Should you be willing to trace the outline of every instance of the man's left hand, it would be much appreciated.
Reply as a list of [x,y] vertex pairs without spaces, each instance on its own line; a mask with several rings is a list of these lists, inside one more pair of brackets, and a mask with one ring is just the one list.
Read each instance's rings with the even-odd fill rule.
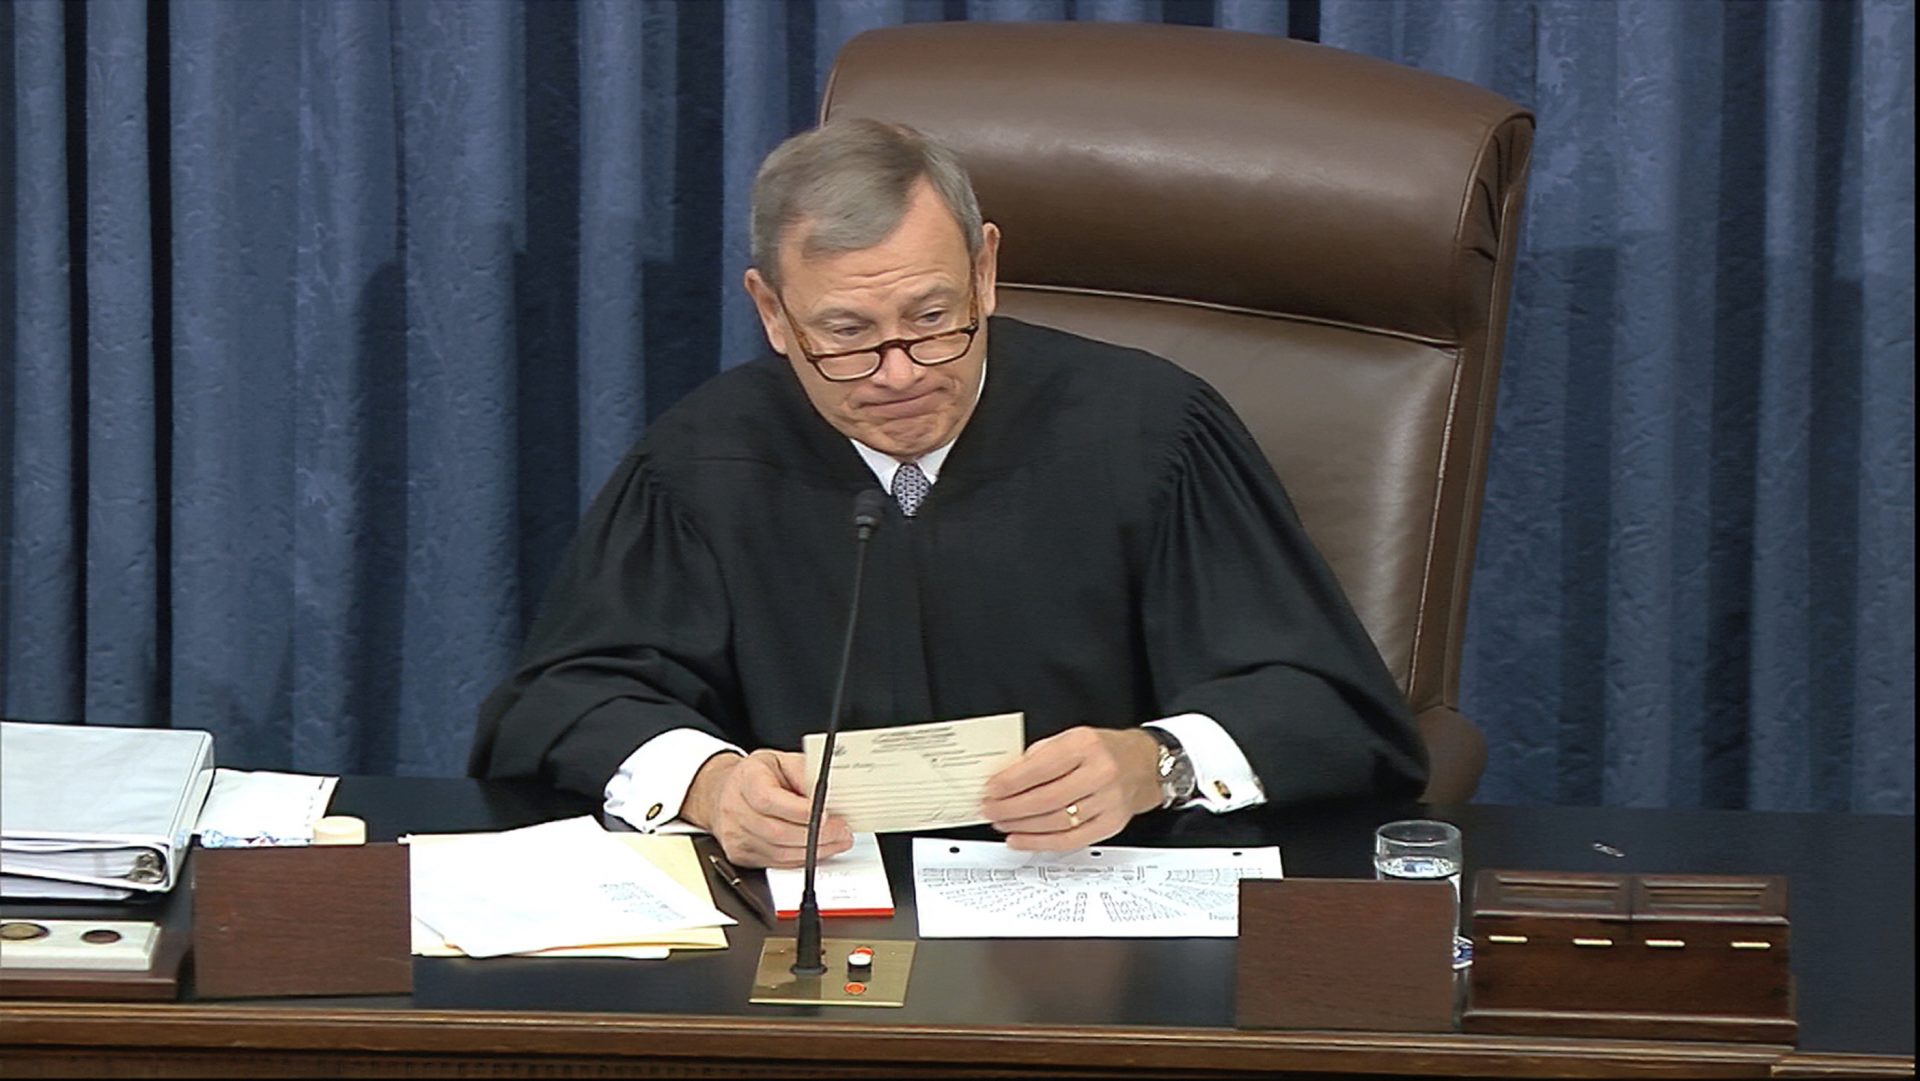
[[1157,742],[1143,729],[1111,729],[1080,726],[1033,743],[1019,759],[988,779],[981,811],[994,828],[1006,834],[1008,848],[1033,851],[1066,851],[1098,843],[1120,832],[1135,815],[1160,807]]

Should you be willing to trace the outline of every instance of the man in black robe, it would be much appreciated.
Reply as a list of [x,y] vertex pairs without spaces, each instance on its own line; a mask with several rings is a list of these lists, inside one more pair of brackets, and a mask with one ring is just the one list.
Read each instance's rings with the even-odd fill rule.
[[[607,809],[646,830],[677,823],[711,831],[739,863],[788,867],[801,862],[808,809],[800,737],[825,727],[852,578],[854,495],[877,484],[894,495],[872,542],[843,723],[853,729],[1023,711],[1029,749],[990,781],[981,813],[1017,848],[1063,850],[1113,837],[1137,814],[1372,794],[1413,797],[1424,785],[1425,753],[1408,708],[1253,439],[1217,392],[1165,359],[994,316],[998,238],[951,153],[907,128],[839,120],[786,142],[764,163],[753,194],[754,267],[746,281],[775,355],[720,374],[657,420],[600,493],[559,569],[514,674],[484,703],[470,769],[483,777],[531,777],[607,798]],[[823,855],[851,844],[844,822],[829,818],[820,835]]]

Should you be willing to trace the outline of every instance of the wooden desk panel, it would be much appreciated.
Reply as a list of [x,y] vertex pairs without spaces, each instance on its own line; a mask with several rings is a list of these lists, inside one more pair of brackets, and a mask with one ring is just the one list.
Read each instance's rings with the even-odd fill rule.
[[[37,1076],[30,1063],[116,1076],[201,1074],[262,1076],[301,1061],[341,1075],[403,1073],[436,1076],[467,1069],[511,1075],[568,1075],[581,1071],[671,1076],[764,1071],[776,1075],[933,1076],[995,1072],[1031,1076],[1054,1072],[1116,1076],[1219,1076],[1335,1072],[1534,1077],[1766,1077],[1791,1055],[1781,1047],[1399,1034],[1027,1026],[996,1029],[839,1020],[721,1018],[618,1014],[443,1013],[438,1011],[189,1005],[48,1004],[7,1006],[7,1076]],[[1912,1074],[1910,1058],[1849,1056],[1835,1061],[1854,1073]],[[19,1040],[31,1028],[31,1048]]]
[[[1232,1028],[1233,943],[1223,940],[923,941],[907,1008],[884,1013],[745,1004],[762,931],[729,895],[716,900],[743,920],[728,951],[661,962],[416,959],[414,995],[398,998],[153,1003],[0,1001],[0,1076],[482,1075],[497,1076],[1279,1076],[1302,1073],[1392,1073],[1452,1076],[1618,1077],[1911,1076],[1913,1072],[1912,819],[1901,818],[1467,807],[1435,810],[1463,825],[1469,864],[1568,870],[1766,872],[1794,875],[1795,968],[1801,982],[1802,1047],[1423,1034],[1241,1031]],[[367,818],[375,840],[406,832],[517,826],[585,811],[577,801],[527,788],[462,781],[346,778],[335,808]],[[1234,816],[1176,815],[1123,840],[1145,843],[1281,844],[1290,875],[1369,875],[1371,826],[1409,808],[1350,807]],[[834,921],[833,932],[911,938],[915,925],[904,843],[887,845],[900,911],[893,921]],[[1597,841],[1627,854],[1616,859],[1593,848]],[[1885,867],[1906,868],[1889,883]]]

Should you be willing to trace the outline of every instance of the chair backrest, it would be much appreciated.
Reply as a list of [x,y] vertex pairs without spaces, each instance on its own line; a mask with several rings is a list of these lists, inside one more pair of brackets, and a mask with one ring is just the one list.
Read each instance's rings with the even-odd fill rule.
[[1163,355],[1207,379],[1235,406],[1283,478],[1302,518],[1419,717],[1436,762],[1431,799],[1466,799],[1484,763],[1484,739],[1457,711],[1460,648],[1533,123],[1529,112],[1494,93],[1451,79],[1315,44],[1229,31],[1152,24],[948,22],[899,26],[858,35],[839,53],[822,106],[822,119],[855,114],[910,124],[955,148],[969,166],[986,218],[1001,225],[1000,312]]

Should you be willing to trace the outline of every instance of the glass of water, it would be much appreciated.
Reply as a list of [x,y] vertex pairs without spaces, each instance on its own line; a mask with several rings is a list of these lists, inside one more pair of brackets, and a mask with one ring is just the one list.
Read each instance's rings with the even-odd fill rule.
[[[1458,921],[1463,851],[1461,832],[1453,824],[1435,820],[1400,820],[1380,826],[1375,833],[1374,867],[1377,879],[1410,880],[1446,880],[1453,886],[1456,905],[1456,926]],[[1471,963],[1472,949],[1470,941],[1456,933],[1454,941],[1453,967],[1460,970]]]
[[1452,823],[1432,820],[1400,820],[1383,825],[1376,829],[1374,863],[1376,878],[1410,880],[1448,879],[1454,887],[1458,900],[1463,853],[1461,833]]

